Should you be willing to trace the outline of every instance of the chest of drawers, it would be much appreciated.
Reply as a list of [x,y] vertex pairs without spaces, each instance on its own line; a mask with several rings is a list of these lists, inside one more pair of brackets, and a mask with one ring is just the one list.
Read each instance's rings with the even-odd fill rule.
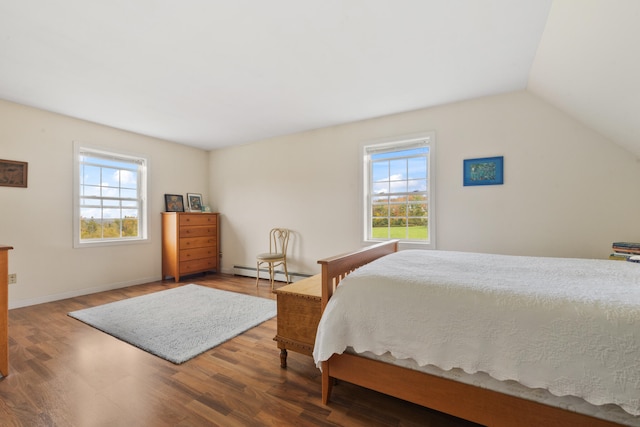
[[219,269],[219,213],[198,213],[162,212],[162,278],[173,277],[177,283],[181,276]]
[[281,367],[285,368],[287,361],[287,349],[306,355],[312,355],[316,336],[316,332],[321,316],[321,275],[319,274],[276,289],[277,299],[277,334],[274,339],[281,351],[280,355]]

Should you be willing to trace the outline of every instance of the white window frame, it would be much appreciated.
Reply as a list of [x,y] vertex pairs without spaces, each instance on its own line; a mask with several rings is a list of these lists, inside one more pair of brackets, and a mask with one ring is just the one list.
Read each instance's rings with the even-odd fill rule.
[[[73,241],[74,248],[80,248],[115,245],[124,245],[144,243],[149,241],[148,232],[148,208],[147,204],[149,159],[144,155],[130,153],[115,149],[105,149],[74,141],[74,152],[73,207]],[[106,238],[86,240],[81,239],[81,193],[80,189],[81,179],[81,157],[83,153],[93,154],[97,157],[113,158],[122,161],[130,161],[138,164],[138,196],[139,216],[138,220],[139,236],[133,237]]]
[[361,146],[362,161],[360,163],[362,213],[363,225],[362,223],[363,242],[366,244],[389,240],[393,238],[372,238],[371,233],[371,214],[372,210],[371,203],[372,197],[371,178],[372,174],[371,163],[371,153],[387,151],[398,151],[425,146],[429,147],[427,170],[428,239],[424,241],[414,240],[400,240],[401,247],[407,248],[436,249],[436,226],[435,203],[435,175],[436,143],[435,132],[424,132],[422,133],[365,142]]

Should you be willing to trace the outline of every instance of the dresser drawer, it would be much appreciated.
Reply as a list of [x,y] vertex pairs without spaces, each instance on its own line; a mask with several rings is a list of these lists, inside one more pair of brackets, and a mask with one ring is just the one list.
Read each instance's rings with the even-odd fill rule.
[[180,227],[189,226],[202,226],[211,224],[215,225],[217,220],[214,216],[210,215],[206,215],[195,213],[193,214],[181,214],[179,218],[179,223]]
[[205,247],[215,246],[217,242],[215,234],[212,236],[180,238],[180,248],[184,250],[185,249],[189,249]]
[[198,248],[192,249],[180,250],[180,254],[179,259],[180,262],[198,259],[209,258],[214,258],[216,255],[216,246],[209,246],[211,247]]
[[192,260],[190,261],[180,262],[180,270],[181,274],[186,274],[194,272],[199,272],[209,270],[213,270],[217,269],[217,264],[214,257],[208,258]]
[[197,226],[193,227],[180,227],[180,238],[190,237],[211,236],[217,236],[217,226]]

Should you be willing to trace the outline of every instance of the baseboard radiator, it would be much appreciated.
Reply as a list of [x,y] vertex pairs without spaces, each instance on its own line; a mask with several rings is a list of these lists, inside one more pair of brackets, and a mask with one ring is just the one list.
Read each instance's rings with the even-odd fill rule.
[[[250,277],[256,277],[256,267],[236,266],[234,264],[234,274],[236,275]],[[312,275],[301,273],[293,272],[289,271],[290,281],[293,282],[305,278],[309,277]],[[275,270],[274,280],[281,282],[286,282],[284,270]],[[268,269],[264,268],[260,268],[259,274],[261,279],[269,280],[269,273]]]

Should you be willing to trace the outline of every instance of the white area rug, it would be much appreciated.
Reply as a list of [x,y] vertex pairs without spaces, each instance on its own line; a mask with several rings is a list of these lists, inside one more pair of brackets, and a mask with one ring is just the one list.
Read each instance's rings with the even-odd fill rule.
[[193,284],[188,284],[180,287],[68,313],[68,315],[117,338],[176,364],[182,363],[210,349],[275,316],[276,312],[276,301],[268,299],[219,290]]

